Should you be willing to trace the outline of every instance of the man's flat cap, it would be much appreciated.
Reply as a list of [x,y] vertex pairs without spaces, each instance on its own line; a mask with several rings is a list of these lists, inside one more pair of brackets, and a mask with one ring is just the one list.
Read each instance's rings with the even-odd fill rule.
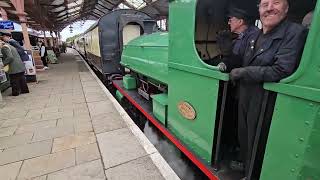
[[245,10],[237,8],[232,8],[229,10],[228,17],[235,17],[239,19],[243,19],[247,20],[251,18],[252,18]]
[[0,36],[11,36],[11,33],[6,30],[0,30]]

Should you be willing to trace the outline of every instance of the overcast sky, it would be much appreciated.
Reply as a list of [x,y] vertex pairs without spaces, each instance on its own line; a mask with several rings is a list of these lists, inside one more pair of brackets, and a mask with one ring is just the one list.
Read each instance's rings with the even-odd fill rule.
[[73,36],[84,32],[93,25],[96,21],[88,20],[84,22],[85,23],[79,21],[74,23],[71,25],[73,27],[72,30],[73,28],[73,33],[70,33],[70,29],[69,27],[71,26],[67,26],[65,29],[63,29],[61,33],[60,32],[63,41],[65,41],[68,37],[72,37]]
[[[70,25],[63,29],[61,33],[60,32],[63,41],[65,41],[68,37],[72,37],[73,36],[84,32],[93,25],[96,21],[88,20],[87,21],[81,22],[80,21],[76,22],[71,25],[73,28],[73,33],[70,33]],[[20,25],[16,23],[14,23],[14,31],[20,31],[22,30]],[[50,36],[49,32],[46,32],[46,36],[48,37]],[[1,18],[0,18],[1,21],[3,19]]]

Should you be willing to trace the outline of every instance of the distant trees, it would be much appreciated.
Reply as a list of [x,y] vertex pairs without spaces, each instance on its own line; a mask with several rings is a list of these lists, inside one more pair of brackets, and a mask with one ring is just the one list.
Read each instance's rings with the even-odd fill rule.
[[78,36],[79,38],[80,34],[77,34],[77,35],[70,37],[66,39],[66,42],[73,42],[73,40],[75,40]]

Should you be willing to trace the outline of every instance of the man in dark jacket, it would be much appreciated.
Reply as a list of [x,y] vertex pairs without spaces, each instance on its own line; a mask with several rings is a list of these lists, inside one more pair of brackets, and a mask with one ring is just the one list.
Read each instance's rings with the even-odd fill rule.
[[[225,71],[230,72],[234,68],[242,66],[242,58],[241,58],[244,54],[245,48],[243,48],[246,44],[247,40],[255,33],[260,30],[254,25],[255,18],[249,15],[245,10],[234,7],[229,10],[229,17],[228,24],[230,28],[230,32],[228,31],[224,31],[219,33],[217,39],[218,44],[221,51],[225,58],[223,58],[222,62],[217,65],[221,71]],[[231,33],[237,37],[233,40]]]
[[263,82],[277,82],[293,73],[298,64],[300,56],[304,46],[306,35],[306,29],[300,25],[287,21],[287,14],[289,7],[287,0],[261,0],[259,7],[260,18],[262,23],[262,30],[256,33],[250,38],[248,39],[243,59],[242,67],[231,70],[230,77],[231,81],[235,81],[239,82],[240,89],[239,87],[238,134],[241,152],[244,154],[243,160],[246,170],[246,175],[248,174],[257,127],[259,116],[262,109],[263,95],[267,91],[263,89]]
[[229,19],[228,23],[230,27],[230,31],[233,33],[237,34],[237,38],[233,41],[233,51],[232,49],[233,54],[238,55],[243,55],[244,53],[244,49],[240,47],[245,46],[245,42],[246,44],[248,38],[250,38],[252,34],[253,34],[259,30],[255,25],[254,27],[254,18],[250,16],[247,12],[241,9],[237,8],[232,8],[229,13]]
[[25,67],[17,51],[14,47],[9,44],[2,41],[2,35],[0,32],[0,43],[1,53],[3,56],[2,60],[4,65],[4,66],[9,65],[9,70],[8,72],[12,89],[12,96],[17,96],[21,93],[29,93],[29,91],[24,74],[25,72]]
[[29,59],[28,55],[26,54],[24,49],[16,40],[12,39],[11,34],[7,32],[0,32],[2,33],[2,37],[3,41],[7,42],[8,43],[12,46],[15,47],[18,52],[20,57],[22,61],[28,61]]

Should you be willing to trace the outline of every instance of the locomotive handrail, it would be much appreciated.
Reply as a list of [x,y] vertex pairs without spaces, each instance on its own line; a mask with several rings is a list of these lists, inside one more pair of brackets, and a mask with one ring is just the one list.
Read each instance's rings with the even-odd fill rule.
[[186,65],[175,63],[169,62],[168,65],[168,67],[173,68],[184,71],[190,72],[204,76],[210,77],[225,81],[229,81],[229,75],[225,73],[220,72],[218,68],[216,66],[208,67],[211,69],[200,68]]

